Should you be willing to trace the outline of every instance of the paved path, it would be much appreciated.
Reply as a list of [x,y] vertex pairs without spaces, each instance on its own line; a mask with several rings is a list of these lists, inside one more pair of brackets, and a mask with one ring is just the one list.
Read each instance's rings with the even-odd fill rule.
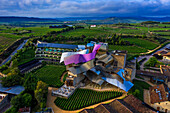
[[4,65],[6,63],[11,60],[13,55],[16,53],[17,53],[18,50],[22,49],[22,48],[28,40],[23,40],[25,41],[21,44],[19,46],[16,50],[12,52],[10,56],[1,63],[0,66]]
[[54,102],[57,97],[51,96],[51,94],[52,90],[56,90],[59,88],[55,88],[49,87],[48,90],[47,102],[46,106],[49,107],[51,107],[53,109],[54,113],[77,113],[83,110],[84,109],[90,109],[96,107],[101,104],[106,104],[111,102],[116,99],[121,99],[125,97],[126,95],[127,97],[127,93],[125,93],[121,96],[107,101],[96,104],[88,107],[86,107],[82,109],[73,111],[69,111],[63,110],[56,106]]
[[[144,70],[144,65],[152,56],[152,55],[158,51],[164,50],[165,48],[170,47],[170,44],[167,44],[167,45],[159,49],[150,55],[139,56],[137,59],[138,62],[143,59],[145,58],[147,59],[143,62],[142,63],[140,67],[140,70]],[[132,60],[130,61],[132,62],[136,62],[136,60],[134,59]]]

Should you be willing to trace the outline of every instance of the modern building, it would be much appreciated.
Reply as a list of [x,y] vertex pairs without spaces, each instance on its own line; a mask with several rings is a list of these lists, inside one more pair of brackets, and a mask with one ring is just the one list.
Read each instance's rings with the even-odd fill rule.
[[152,87],[149,88],[149,90],[144,90],[144,102],[146,103],[155,109],[155,110],[167,113],[170,113],[170,92],[169,88],[165,85],[163,84],[159,84],[161,85],[156,85]]
[[101,104],[96,107],[92,109],[85,109],[80,112],[81,113],[156,113],[156,111],[152,109],[151,109],[145,104],[141,101],[132,95],[129,95],[123,99],[117,99],[108,104]]
[[35,52],[36,53],[35,57],[38,59],[44,59],[54,61],[58,61],[58,63],[61,57],[61,54],[64,52],[71,52],[80,50],[84,50],[85,49],[85,45],[75,45],[65,44],[49,43],[37,41],[37,48]]
[[136,71],[136,65],[135,63],[127,62],[126,60],[127,56],[127,52],[125,51],[117,51],[117,50],[110,52],[108,50],[108,44],[104,43],[96,43],[92,42],[88,44],[87,43],[86,49],[78,52],[63,52],[60,61],[65,63],[67,72],[68,75],[66,79],[64,87],[62,87],[59,91],[54,93],[54,95],[58,95],[62,92],[66,91],[66,94],[73,94],[69,92],[68,87],[72,89],[72,93],[73,92],[75,91],[73,90],[79,87],[85,87],[89,82],[93,84],[98,86],[101,89],[108,87],[106,86],[108,85],[127,92],[133,85],[132,81],[135,77]]

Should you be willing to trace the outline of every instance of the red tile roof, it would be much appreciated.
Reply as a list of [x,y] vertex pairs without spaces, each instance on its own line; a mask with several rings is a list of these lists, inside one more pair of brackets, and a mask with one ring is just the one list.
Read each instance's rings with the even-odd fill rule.
[[167,95],[165,91],[165,88],[163,84],[159,85],[157,85],[149,88],[150,94],[150,98],[151,104],[157,103],[160,102],[168,101],[168,98],[166,97]]
[[163,50],[162,51],[158,51],[155,53],[153,54],[155,55],[162,54],[160,55],[164,54],[169,53]]
[[125,97],[123,100],[127,103],[134,108],[136,109],[134,110],[138,110],[137,111],[142,113],[143,112],[147,113],[151,113],[155,112],[153,111],[145,106],[145,105],[142,104],[144,103],[132,95],[128,95],[130,96]]
[[161,56],[170,56],[170,52],[167,53]]

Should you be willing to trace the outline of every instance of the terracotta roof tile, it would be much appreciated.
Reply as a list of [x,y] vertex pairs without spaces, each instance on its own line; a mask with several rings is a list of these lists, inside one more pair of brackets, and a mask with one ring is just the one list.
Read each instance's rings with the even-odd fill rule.
[[154,111],[153,111],[145,106],[145,105],[142,104],[144,103],[132,95],[128,95],[130,96],[125,97],[123,100],[128,104],[138,111],[138,112],[142,113],[146,112],[144,113],[154,113]]
[[114,110],[118,113],[133,113],[133,112],[121,103],[117,100],[112,101],[114,102],[109,103],[110,106],[114,109],[116,109]]
[[167,96],[165,90],[164,86],[162,83],[161,85],[157,85],[149,88],[150,94],[150,99],[152,104],[160,102],[166,101],[169,99],[165,96]]

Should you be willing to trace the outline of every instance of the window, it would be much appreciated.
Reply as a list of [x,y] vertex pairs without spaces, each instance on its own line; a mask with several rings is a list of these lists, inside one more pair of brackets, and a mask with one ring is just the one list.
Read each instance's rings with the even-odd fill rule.
[[118,65],[118,61],[114,61],[114,66],[117,67]]

